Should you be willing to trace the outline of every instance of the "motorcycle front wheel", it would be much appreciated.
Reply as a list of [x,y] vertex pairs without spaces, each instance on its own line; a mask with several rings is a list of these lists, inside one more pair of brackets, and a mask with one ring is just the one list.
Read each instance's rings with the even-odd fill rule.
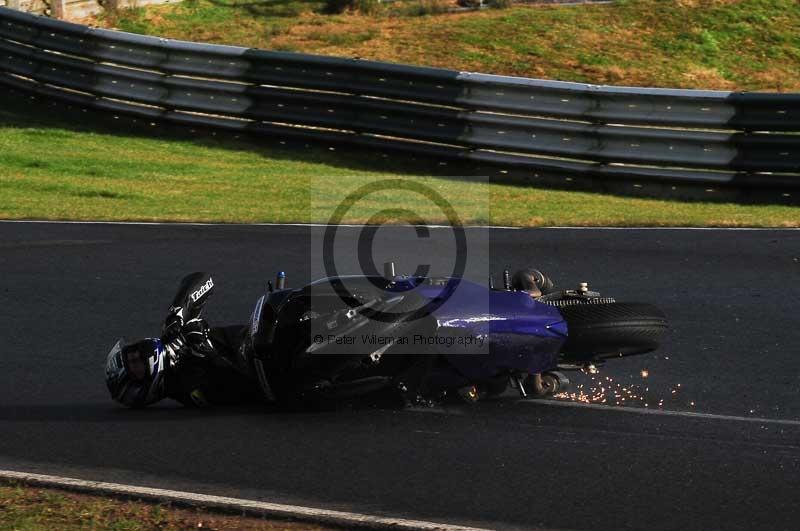
[[562,362],[583,363],[617,357],[647,353],[658,348],[669,326],[663,311],[653,305],[644,303],[615,303],[601,304],[582,304],[559,308],[568,325],[568,338],[562,349]]

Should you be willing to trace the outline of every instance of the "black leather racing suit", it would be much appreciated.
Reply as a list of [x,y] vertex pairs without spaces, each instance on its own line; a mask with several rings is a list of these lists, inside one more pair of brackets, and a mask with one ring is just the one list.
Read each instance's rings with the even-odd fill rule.
[[[165,379],[165,396],[179,401],[184,404],[198,406],[239,403],[250,401],[276,401],[275,394],[262,371],[260,379],[254,362],[253,341],[250,335],[250,326],[245,325],[209,328],[200,315],[215,285],[210,274],[197,272],[185,277],[171,306],[162,333],[162,341],[166,346],[170,369]],[[386,395],[390,399],[399,398],[406,402],[417,400],[423,392],[427,375],[437,359],[435,356],[423,355],[401,360],[406,364],[396,375],[397,382],[387,389],[398,390],[400,394],[396,396],[394,390]]]
[[203,406],[217,404],[230,404],[263,400],[249,353],[246,338],[250,327],[242,325],[209,328],[201,316],[204,306],[211,294],[214,286],[212,277],[206,273],[199,272],[190,274],[184,278],[171,306],[162,331],[162,338],[170,358],[170,369],[165,383],[167,396],[189,406]]

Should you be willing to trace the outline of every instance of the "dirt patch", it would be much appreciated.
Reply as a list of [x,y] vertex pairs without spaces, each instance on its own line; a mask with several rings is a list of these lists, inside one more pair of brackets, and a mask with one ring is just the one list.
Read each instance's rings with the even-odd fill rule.
[[689,8],[710,7],[719,5],[734,4],[739,3],[743,0],[677,0],[677,6],[685,8]]
[[712,87],[722,90],[732,90],[736,88],[736,84],[723,76],[716,68],[693,66],[682,74],[687,86]]
[[755,72],[752,76],[752,82],[762,90],[780,92],[790,92],[797,89],[789,80],[791,79],[790,74],[785,71],[775,68],[760,72]]

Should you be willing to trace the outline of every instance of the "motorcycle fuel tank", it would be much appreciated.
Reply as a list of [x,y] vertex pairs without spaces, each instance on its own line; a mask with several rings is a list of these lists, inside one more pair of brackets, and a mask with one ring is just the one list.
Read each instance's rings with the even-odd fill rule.
[[567,325],[557,308],[537,301],[524,292],[491,289],[467,280],[450,278],[446,279],[406,279],[396,282],[398,291],[416,284],[419,294],[433,302],[431,315],[437,323],[434,348],[465,376],[471,379],[491,376],[501,369],[510,369],[533,373],[551,370],[557,366],[559,351],[567,337]]

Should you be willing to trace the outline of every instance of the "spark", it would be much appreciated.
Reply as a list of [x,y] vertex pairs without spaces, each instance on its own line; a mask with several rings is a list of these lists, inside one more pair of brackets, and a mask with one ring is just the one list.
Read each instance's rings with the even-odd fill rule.
[[[683,391],[682,383],[676,383],[669,390],[669,394],[661,398],[652,396],[649,386],[644,386],[633,381],[628,383],[614,382],[614,377],[598,374],[599,371],[588,372],[589,367],[584,367],[584,373],[587,377],[584,384],[577,384],[574,390],[561,392],[553,396],[557,399],[585,403],[607,404],[611,405],[633,407],[637,404],[641,407],[649,408],[651,403],[656,407],[663,409],[665,401],[670,397],[675,400],[678,394]],[[641,369],[638,374],[643,378],[648,378],[650,374],[648,369]],[[683,403],[695,407],[695,401],[687,401]],[[633,374],[628,378],[634,378]]]

